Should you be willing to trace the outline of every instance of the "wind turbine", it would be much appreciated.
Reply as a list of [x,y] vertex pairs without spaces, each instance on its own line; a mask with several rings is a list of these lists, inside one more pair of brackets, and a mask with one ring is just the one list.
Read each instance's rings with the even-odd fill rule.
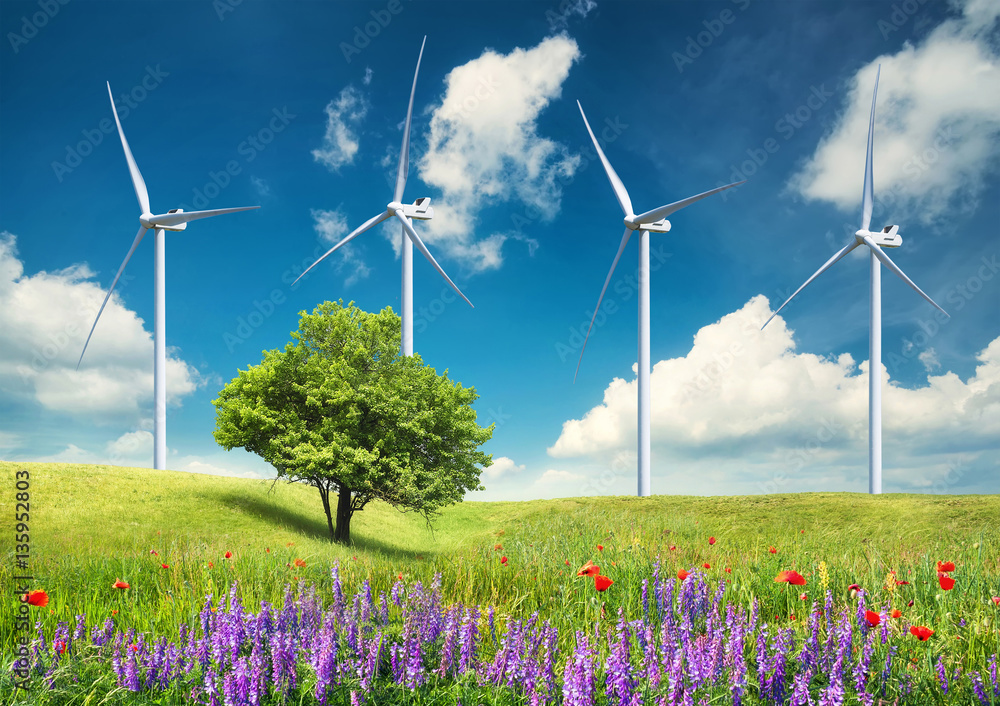
[[880,262],[897,275],[924,299],[948,317],[946,312],[926,294],[883,252],[881,248],[898,247],[902,244],[897,225],[886,226],[880,231],[870,232],[869,228],[873,207],[873,138],[875,109],[880,68],[879,64],[874,88],[869,126],[864,180],[861,227],[855,234],[855,239],[835,254],[784,302],[765,323],[761,330],[803,289],[821,274],[853,250],[863,244],[870,249],[870,333],[869,380],[869,494],[878,494],[882,493],[881,424],[881,315]]
[[189,221],[230,213],[260,208],[256,206],[185,212],[181,209],[173,209],[164,214],[154,215],[150,210],[148,191],[128,144],[118,117],[110,87],[108,82],[109,97],[134,188],[141,209],[139,230],[111,285],[88,336],[77,366],[78,370],[97,324],[119,278],[147,230],[153,229],[155,233],[154,268],[154,469],[166,469],[166,381],[165,338],[165,231],[177,232],[185,230]]
[[448,276],[431,254],[412,226],[410,219],[429,220],[433,218],[433,210],[430,206],[430,198],[424,197],[418,198],[412,205],[401,203],[408,172],[409,135],[416,83],[425,42],[426,35],[421,46],[410,94],[394,193],[385,211],[368,220],[320,257],[296,279],[293,285],[320,262],[357,236],[385,220],[394,216],[402,223],[402,286],[401,307],[402,311],[401,352],[405,357],[413,354],[412,313],[412,248],[414,244],[449,285],[471,306],[471,302]]
[[589,335],[616,266],[633,232],[639,230],[639,293],[638,376],[638,497],[650,496],[650,402],[649,379],[650,374],[649,303],[649,232],[666,233],[672,228],[666,217],[679,210],[704,198],[743,183],[742,181],[713,189],[638,215],[634,213],[628,192],[604,154],[591,128],[581,105],[577,101],[583,120],[624,214],[625,231],[603,287],[586,336],[574,378],[575,382]]

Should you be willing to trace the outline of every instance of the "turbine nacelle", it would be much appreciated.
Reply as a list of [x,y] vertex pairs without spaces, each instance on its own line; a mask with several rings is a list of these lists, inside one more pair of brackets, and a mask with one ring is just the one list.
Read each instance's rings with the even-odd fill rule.
[[865,229],[858,230],[855,234],[856,239],[859,244],[864,242],[865,237],[870,237],[879,247],[888,248],[900,247],[902,243],[901,237],[898,233],[899,225],[892,225],[886,226],[880,231],[871,232]]
[[183,209],[177,209],[172,209],[165,214],[158,215],[148,214],[143,214],[140,218],[140,224],[147,229],[159,229],[178,232],[186,230],[187,222],[183,222],[174,224],[159,224],[158,221],[174,214],[183,213]]
[[424,220],[431,220],[434,214],[433,209],[430,205],[431,199],[428,197],[422,197],[417,199],[413,204],[402,204],[395,202],[391,202],[387,207],[387,211],[392,212],[396,209],[401,210],[404,215],[409,219]]
[[642,230],[649,232],[665,233],[670,231],[671,227],[670,221],[664,218],[654,222],[642,223],[638,222],[638,217],[633,215],[624,219],[624,225],[631,231]]

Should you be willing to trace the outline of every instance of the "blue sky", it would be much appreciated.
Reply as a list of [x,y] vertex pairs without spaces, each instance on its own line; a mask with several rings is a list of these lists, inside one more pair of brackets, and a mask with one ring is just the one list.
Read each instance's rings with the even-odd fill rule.
[[288,341],[301,311],[338,297],[371,311],[400,306],[399,227],[376,227],[331,257],[293,288],[298,271],[390,201],[408,93],[421,38],[427,36],[414,107],[410,174],[403,200],[431,196],[436,219],[416,226],[433,254],[476,306],[459,301],[419,253],[414,256],[415,350],[432,366],[478,391],[479,421],[498,425],[486,449],[495,459],[473,500],[635,493],[636,241],[624,251],[574,385],[580,343],[622,234],[621,214],[575,105],[579,99],[638,210],[647,210],[740,178],[748,183],[674,214],[671,233],[651,236],[652,492],[718,494],[867,490],[868,261],[861,248],[810,285],[761,334],[760,323],[853,234],[859,223],[866,133],[875,68],[881,64],[875,143],[875,227],[899,223],[904,245],[888,255],[952,316],[946,320],[883,267],[884,491],[889,492],[997,492],[1000,455],[1000,198],[1000,65],[997,4],[990,2],[593,2],[175,2],[5,1],[0,8],[0,459],[152,466],[152,236],[142,241],[99,324],[79,372],[74,368],[94,315],[134,236],[139,212],[118,137],[104,131],[112,118],[105,82],[110,81],[126,133],[156,211],[260,205],[260,210],[201,221],[167,237],[168,467],[178,470],[254,477],[274,474],[257,456],[215,445],[213,400],[226,381]]

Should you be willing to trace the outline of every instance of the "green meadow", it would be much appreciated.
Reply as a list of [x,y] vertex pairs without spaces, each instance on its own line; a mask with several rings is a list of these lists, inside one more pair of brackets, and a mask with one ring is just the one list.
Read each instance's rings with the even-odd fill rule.
[[[803,627],[813,601],[822,603],[828,588],[839,606],[851,605],[849,585],[864,587],[871,605],[899,610],[906,624],[929,626],[936,632],[925,644],[913,639],[904,657],[924,665],[943,656],[949,667],[985,672],[989,658],[1000,650],[1000,609],[992,598],[1000,595],[1000,496],[870,495],[857,493],[816,493],[734,497],[602,497],[516,502],[466,502],[447,508],[429,528],[422,517],[375,503],[353,517],[351,547],[332,544],[317,490],[300,484],[106,466],[0,462],[0,510],[9,523],[15,512],[15,471],[30,472],[30,589],[46,591],[49,605],[30,609],[49,637],[60,620],[73,625],[82,613],[89,629],[112,617],[117,628],[177,639],[180,623],[196,624],[207,594],[223,598],[235,581],[244,605],[281,604],[288,586],[313,584],[321,596],[331,592],[331,566],[338,562],[345,594],[353,594],[367,578],[374,594],[389,592],[397,581],[430,583],[439,572],[445,601],[494,606],[498,617],[525,618],[536,611],[560,630],[560,639],[571,639],[574,629],[613,627],[620,608],[626,617],[642,617],[642,585],[658,561],[662,577],[696,569],[712,580],[726,580],[726,600],[749,607],[755,597],[763,620]],[[0,604],[0,630],[4,668],[12,663],[15,643],[14,618],[21,605],[13,589]],[[81,685],[53,703],[98,703],[113,687]],[[0,579],[8,588],[16,575],[14,533],[3,534]],[[576,572],[588,560],[615,582],[602,594]],[[954,589],[942,591],[935,566],[939,560],[955,562]],[[774,582],[781,570],[797,570],[807,581],[803,587]],[[113,588],[116,579],[129,583],[128,591]],[[10,694],[6,674],[0,691]]]

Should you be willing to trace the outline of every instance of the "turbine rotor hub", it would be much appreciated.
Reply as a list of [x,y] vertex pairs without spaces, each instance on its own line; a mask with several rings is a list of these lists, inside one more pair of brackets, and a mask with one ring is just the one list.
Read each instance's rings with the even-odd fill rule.
[[156,227],[149,219],[153,217],[153,213],[146,212],[141,214],[139,219],[142,226],[147,229],[153,229]]

